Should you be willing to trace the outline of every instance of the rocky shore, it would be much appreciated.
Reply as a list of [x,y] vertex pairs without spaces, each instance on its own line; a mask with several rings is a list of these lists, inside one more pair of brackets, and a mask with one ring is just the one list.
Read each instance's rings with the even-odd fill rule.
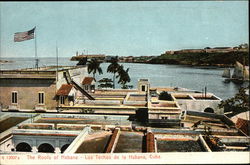
[[9,63],[14,62],[12,61],[4,60],[0,60],[0,64]]
[[248,46],[242,47],[244,46],[241,46],[237,47],[219,47],[211,48],[207,47],[203,49],[187,49],[172,51],[167,51],[159,56],[147,56],[133,57],[131,56],[127,57],[123,57],[122,62],[138,63],[157,64],[167,64],[180,65],[197,66],[208,67],[206,66],[221,67],[233,67],[235,63],[235,61],[238,61],[243,64],[247,65],[249,62],[249,53]]

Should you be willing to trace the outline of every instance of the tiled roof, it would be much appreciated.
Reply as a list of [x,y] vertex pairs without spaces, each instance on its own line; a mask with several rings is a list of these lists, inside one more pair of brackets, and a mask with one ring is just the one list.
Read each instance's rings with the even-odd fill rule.
[[63,96],[67,96],[70,92],[73,86],[74,85],[66,84],[62,84],[62,85],[58,91],[57,91],[56,95]]
[[246,134],[249,135],[250,133],[249,134],[249,129],[250,121],[249,120],[245,120],[240,118],[239,117],[236,123],[236,128],[240,129],[242,131]]
[[82,82],[83,85],[90,85],[91,84],[93,80],[96,80],[92,77],[85,77],[83,81]]

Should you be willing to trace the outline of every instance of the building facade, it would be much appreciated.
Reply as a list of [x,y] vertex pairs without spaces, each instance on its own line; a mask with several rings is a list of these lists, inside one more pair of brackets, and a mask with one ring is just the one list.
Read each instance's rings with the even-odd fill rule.
[[64,75],[65,71],[69,73],[71,80],[80,85],[84,77],[88,75],[86,66],[82,67],[73,67],[57,71],[41,70],[0,70],[0,107],[1,109],[17,111],[20,109],[25,110],[35,110],[39,111],[56,109],[57,106],[63,104],[70,105],[70,101],[74,102],[75,96],[79,95],[72,85],[68,85],[71,87],[69,92],[65,95],[60,95],[60,92],[64,86],[70,83],[67,80]]

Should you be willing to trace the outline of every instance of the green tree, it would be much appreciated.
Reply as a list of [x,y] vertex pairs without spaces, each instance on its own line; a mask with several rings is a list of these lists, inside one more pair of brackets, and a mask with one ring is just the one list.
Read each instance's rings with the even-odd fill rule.
[[159,96],[159,100],[167,100],[172,101],[173,100],[171,95],[166,91],[162,91]]
[[244,88],[245,87],[240,88],[238,93],[232,98],[230,98],[226,100],[221,101],[221,103],[217,106],[220,108],[224,108],[224,113],[227,113],[227,116],[230,117],[234,116],[242,112],[250,111],[249,110],[249,86]]
[[119,78],[118,83],[122,85],[122,89],[123,88],[127,87],[125,86],[126,84],[127,83],[131,81],[129,74],[128,73],[129,69],[128,67],[125,71],[123,65],[120,65],[117,72],[118,72],[118,75],[115,77]]
[[107,73],[108,72],[115,74],[113,76],[113,88],[115,88],[115,80],[116,76],[115,75],[118,71],[118,69],[120,65],[118,63],[118,56],[114,56],[116,57],[112,57],[110,63],[110,64],[107,69]]
[[113,86],[113,81],[111,79],[107,78],[104,78],[98,81],[100,84],[98,86],[98,87],[103,88],[112,88]]
[[122,85],[122,87],[120,88],[125,89],[132,89],[133,87],[133,85]]
[[103,74],[102,69],[100,66],[101,62],[100,62],[96,59],[95,58],[91,59],[91,60],[87,62],[88,66],[88,72],[89,74],[93,72],[93,76],[95,79],[95,75],[98,71],[99,74]]

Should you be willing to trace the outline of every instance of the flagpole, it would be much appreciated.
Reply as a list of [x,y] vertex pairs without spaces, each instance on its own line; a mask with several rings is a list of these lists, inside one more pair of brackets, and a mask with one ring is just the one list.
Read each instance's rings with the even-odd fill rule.
[[[57,41],[56,43],[56,91],[54,92],[57,92],[58,87],[57,89],[58,83],[57,84],[58,81],[58,50]],[[57,107],[59,106],[59,98],[57,102]],[[57,112],[59,112],[58,109],[59,108],[57,108]]]
[[57,41],[56,43],[56,73],[57,75],[56,76],[58,82],[58,50]]
[[[35,66],[38,71],[38,63],[37,50],[37,35],[35,31]],[[35,26],[35,28],[36,28],[36,27]]]

